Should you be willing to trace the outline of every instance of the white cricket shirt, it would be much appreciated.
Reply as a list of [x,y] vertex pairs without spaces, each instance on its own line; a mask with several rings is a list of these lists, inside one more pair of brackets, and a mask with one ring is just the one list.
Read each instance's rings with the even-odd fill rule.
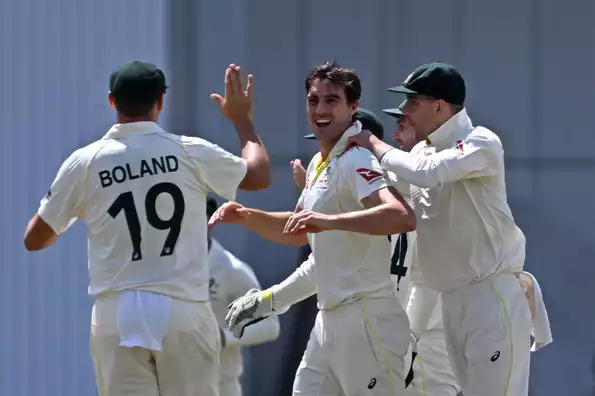
[[90,282],[89,294],[93,296],[127,290],[143,290],[192,301],[209,301],[208,287],[206,195],[209,190],[229,200],[234,200],[237,187],[246,174],[247,167],[244,160],[200,138],[180,136],[167,133],[154,122],[115,124],[102,139],[75,151],[63,164],[48,193],[41,203],[38,213],[59,235],[78,217],[82,218],[87,227]]
[[482,127],[474,127],[464,108],[430,135],[427,141],[418,143],[410,153],[394,149],[383,155],[381,163],[383,168],[396,174],[402,180],[411,184],[411,196],[412,206],[417,216],[417,245],[414,261],[422,269],[424,281],[434,290],[445,291],[456,289],[498,273],[519,271],[523,268],[525,256],[525,237],[515,223],[507,202],[505,181],[503,148],[499,138],[491,131]]
[[[212,238],[209,253],[210,280],[209,284],[211,305],[218,322],[220,328],[227,329],[225,318],[227,311],[227,307],[236,299],[244,295],[251,289],[260,289],[261,287],[252,269],[247,265],[221,246],[218,241]],[[244,345],[254,345],[275,339],[279,332],[279,321],[277,316],[270,316],[264,320],[246,327],[242,337],[239,341],[226,329],[226,343],[220,354],[220,383],[241,376],[243,372],[243,362],[240,348]]]
[[[342,303],[356,298],[395,297],[393,286],[390,276],[391,245],[388,236],[378,236],[336,230],[307,234],[316,267],[317,293],[319,309],[331,309]],[[298,207],[326,214],[336,214],[364,210],[361,200],[378,190],[389,186],[377,160],[369,150],[360,148],[353,148],[346,151],[347,138],[361,132],[361,123],[357,120],[344,134],[329,154],[328,166],[323,169],[317,177],[316,168],[320,160],[320,153],[316,154],[308,166],[306,179],[307,183],[298,202]]]

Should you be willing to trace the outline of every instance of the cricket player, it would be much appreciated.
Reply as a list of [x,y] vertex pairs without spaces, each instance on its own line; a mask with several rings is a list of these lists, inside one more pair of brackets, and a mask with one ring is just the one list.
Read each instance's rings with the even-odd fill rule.
[[[418,265],[414,263],[413,258],[416,245],[416,230],[403,235],[405,242],[401,241],[401,245],[406,249],[404,263],[408,276],[404,279],[408,281],[406,310],[410,321],[412,331],[417,341],[417,356],[413,363],[414,378],[411,386],[407,388],[407,396],[421,396],[425,395],[440,396],[459,396],[460,389],[450,363],[447,350],[442,320],[442,305],[439,297],[439,293],[427,287],[423,279],[423,275]],[[387,114],[398,119],[393,139],[403,151],[410,152],[417,143],[414,130],[407,117],[403,117],[402,110],[406,102],[396,108],[382,110]],[[389,178],[397,190],[410,203],[410,185],[400,179],[393,172],[387,172]]]
[[209,300],[209,277],[207,239],[206,196],[209,191],[233,200],[237,189],[261,189],[269,186],[271,173],[268,155],[252,123],[252,75],[245,88],[239,66],[231,64],[225,71],[225,98],[213,93],[223,115],[234,125],[242,147],[242,158],[238,157],[203,139],[169,134],[157,125],[167,87],[164,73],[153,64],[135,61],[121,65],[109,76],[109,103],[117,112],[117,121],[101,139],[72,153],[63,164],[37,212],[29,222],[25,236],[25,245],[28,250],[38,250],[48,247],[79,217],[85,222],[87,230],[90,280],[89,293],[95,300],[91,322],[91,349],[100,396],[140,395],[145,396],[170,396],[218,395],[220,334]]
[[[225,320],[228,306],[235,300],[253,289],[260,289],[261,287],[252,269],[228,251],[215,239],[211,235],[209,230],[208,235],[210,280],[209,285],[211,304],[220,330],[222,347],[220,355],[220,365],[219,396],[242,396],[240,378],[243,373],[242,347],[260,344],[273,341],[278,338],[280,330],[278,316],[270,316],[264,320],[247,327],[241,339],[236,338],[227,327]],[[207,200],[207,219],[211,217],[218,207],[217,202],[210,196]]]
[[[515,223],[507,202],[504,174],[504,156],[500,139],[489,129],[473,126],[465,108],[465,84],[461,74],[453,67],[440,61],[417,67],[401,85],[389,90],[406,94],[407,99],[402,111],[412,125],[418,143],[410,153],[388,145],[366,132],[350,138],[350,142],[372,150],[385,170],[392,172],[400,179],[411,184],[411,200],[419,222],[414,260],[421,270],[426,284],[441,295],[445,335],[449,357],[458,380],[466,396],[527,396],[532,326],[543,327],[544,321],[533,316],[536,299],[543,309],[541,298],[528,299],[520,281],[529,274],[522,272],[525,258],[525,237]],[[541,332],[535,332],[536,345],[542,346],[551,341]],[[540,293],[533,293],[533,297],[540,297]]]
[[[391,261],[391,272],[398,298],[406,309],[415,339],[416,355],[410,375],[411,385],[406,387],[406,395],[413,396],[433,395],[438,396],[457,396],[460,388],[452,371],[447,352],[442,322],[442,315],[439,294],[425,286],[421,272],[417,265],[413,265],[413,253],[415,248],[416,230],[397,235],[393,235],[393,251]],[[414,130],[406,117],[401,117],[404,103],[397,108],[382,110],[386,113],[398,119],[393,139],[403,151],[410,151],[416,143]],[[362,114],[358,118],[362,123],[362,129],[368,130],[379,139],[383,139],[383,125],[373,113],[361,108],[357,110]],[[409,202],[410,198],[410,186],[396,177],[393,172],[387,172],[388,178],[397,191]],[[298,187],[303,189],[305,185],[306,171],[296,159],[292,164],[294,181]],[[411,364],[408,353],[405,366],[406,374]],[[314,135],[308,135],[304,137],[310,139]]]
[[[225,203],[211,218],[210,225],[220,222],[239,223],[269,240],[296,245],[310,244],[312,251],[311,258],[297,270],[312,270],[320,309],[294,383],[293,395],[402,395],[404,390],[403,361],[410,340],[408,317],[396,299],[387,264],[391,257],[389,235],[415,229],[415,218],[406,203],[387,183],[382,171],[370,151],[358,149],[347,150],[347,138],[361,132],[361,123],[353,120],[361,93],[360,79],[352,70],[327,63],[313,69],[305,79],[308,118],[321,150],[308,165],[307,183],[294,212],[268,212],[246,208],[234,202]],[[292,284],[295,277],[291,276],[279,286],[249,294],[233,302],[228,315],[229,328],[240,338],[246,325],[276,312],[282,312],[292,303],[312,294],[312,290],[295,290]]]

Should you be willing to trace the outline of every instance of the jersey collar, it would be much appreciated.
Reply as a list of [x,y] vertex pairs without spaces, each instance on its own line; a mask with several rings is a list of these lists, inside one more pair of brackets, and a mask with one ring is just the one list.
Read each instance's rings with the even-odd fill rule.
[[436,130],[430,134],[426,140],[427,145],[431,144],[435,146],[437,150],[442,150],[453,146],[458,139],[463,140],[470,132],[473,128],[472,123],[467,113],[466,108],[464,108],[453,116]]
[[127,123],[119,124],[115,124],[111,127],[107,133],[102,139],[115,139],[127,136],[134,135],[140,135],[157,133],[161,133],[166,132],[155,123],[150,121],[140,121],[138,122]]
[[362,125],[360,121],[356,120],[343,134],[339,140],[331,150],[328,158],[332,158],[341,154],[346,150],[348,141],[349,138],[356,135],[360,133],[362,129]]

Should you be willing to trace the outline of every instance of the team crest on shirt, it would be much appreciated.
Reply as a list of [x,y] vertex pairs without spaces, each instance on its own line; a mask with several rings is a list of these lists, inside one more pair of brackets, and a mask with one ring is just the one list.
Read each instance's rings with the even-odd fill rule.
[[373,170],[365,168],[360,168],[356,170],[356,172],[369,183],[371,184],[379,178],[383,176],[380,172]]

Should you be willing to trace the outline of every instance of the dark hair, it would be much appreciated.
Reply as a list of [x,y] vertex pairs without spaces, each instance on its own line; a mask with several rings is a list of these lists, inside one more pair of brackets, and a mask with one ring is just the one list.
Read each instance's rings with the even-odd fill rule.
[[215,212],[218,209],[218,205],[215,199],[211,197],[208,197],[206,203],[206,208],[207,218],[210,218]]
[[459,104],[455,104],[447,102],[453,115],[456,114],[462,110],[464,106]]
[[305,80],[305,84],[306,92],[309,92],[312,82],[316,79],[323,81],[328,81],[332,83],[342,85],[344,88],[345,95],[348,103],[351,104],[361,98],[361,85],[360,80],[356,73],[353,69],[346,68],[339,65],[334,61],[332,61],[317,66],[310,71]]
[[119,95],[115,94],[114,98],[117,111],[123,115],[129,117],[138,117],[147,116],[155,104],[164,92],[155,92],[150,94],[140,95],[136,95],[132,97],[125,95]]

